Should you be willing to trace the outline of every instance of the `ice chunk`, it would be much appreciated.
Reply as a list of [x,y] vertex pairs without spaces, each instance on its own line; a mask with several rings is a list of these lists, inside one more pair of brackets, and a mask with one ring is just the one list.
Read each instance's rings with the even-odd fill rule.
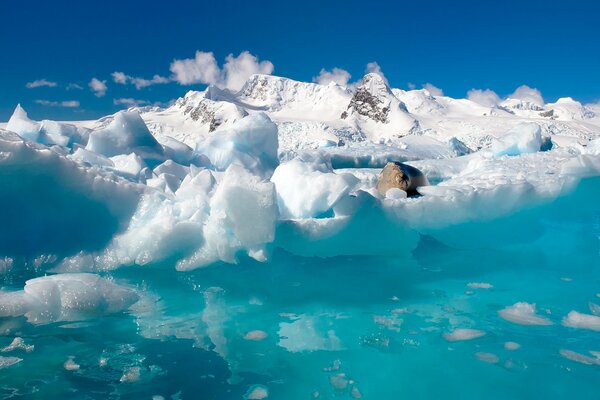
[[463,341],[475,339],[486,335],[486,332],[481,330],[465,328],[459,328],[448,333],[444,333],[443,336],[447,341],[452,342],[459,341]]
[[19,104],[15,109],[6,127],[7,130],[14,132],[24,139],[48,145],[71,146],[75,143],[86,143],[89,130],[84,128],[80,128],[70,124],[47,120],[37,122],[30,119],[25,111]]
[[517,126],[509,131],[503,136],[492,141],[492,151],[496,156],[500,156],[504,155],[513,156],[519,155],[525,153],[532,153],[540,151],[543,142],[541,133],[541,129],[539,125],[535,123],[525,123]]
[[28,118],[26,111],[18,104],[15,109],[6,127],[7,130],[14,132],[24,139],[32,141],[37,141],[39,137],[40,125],[39,123]]
[[8,352],[16,350],[22,350],[26,352],[30,352],[34,350],[34,345],[30,345],[26,344],[24,340],[20,337],[15,337],[11,343],[7,346],[1,349],[0,351],[3,352]]
[[278,346],[285,348],[288,351],[293,353],[297,352],[325,350],[326,351],[337,351],[342,349],[341,343],[334,330],[330,329],[327,323],[321,318],[310,315],[303,314],[293,318],[295,320],[291,322],[281,322],[279,325],[279,338]]
[[229,129],[215,132],[205,140],[197,144],[196,152],[206,155],[217,171],[224,171],[231,165],[238,165],[243,167],[254,174],[264,177],[270,177],[278,162],[277,152],[278,144],[277,127],[265,113],[258,113],[246,117],[237,122]]
[[23,359],[16,357],[8,357],[0,356],[0,369],[3,369],[19,363],[24,360]]
[[194,153],[193,149],[187,145],[169,136],[159,136],[157,139],[164,149],[167,158],[179,164],[186,165],[192,164],[198,166],[207,166],[211,164],[207,157],[200,154]]
[[[143,196],[127,230],[121,234],[115,236],[110,244],[101,255],[96,258],[96,262],[99,267],[112,269],[122,265],[129,265],[133,264],[142,265],[161,261],[169,257],[182,258],[189,256],[201,246],[204,241],[204,225],[210,213],[210,197],[216,183],[215,179],[211,171],[193,167],[180,184],[178,178],[171,175],[173,179],[177,181],[173,191],[169,190],[171,196],[158,192],[148,193]],[[152,185],[154,180],[148,180],[148,184]],[[165,177],[166,173],[160,176]]]
[[267,387],[260,385],[255,385],[251,387],[250,387],[246,394],[244,395],[244,399],[249,400],[260,400],[265,399],[269,397],[269,393]]
[[85,149],[81,147],[77,147],[74,152],[67,157],[82,164],[88,164],[91,166],[96,166],[102,168],[110,169],[114,168],[114,162],[109,158],[96,153]]
[[123,374],[120,379],[120,382],[129,383],[134,383],[139,381],[141,376],[141,368],[138,366],[132,366],[134,367],[129,367],[124,370]]
[[504,319],[515,324],[526,325],[552,325],[552,322],[546,318],[536,314],[536,305],[524,302],[519,302],[498,311],[498,314]]
[[596,316],[600,316],[600,305],[598,305],[592,302],[589,302],[588,305],[590,310],[592,314]]
[[515,342],[509,341],[504,343],[504,347],[506,350],[513,351],[518,350],[521,346],[521,345]]
[[163,174],[163,173],[170,174],[177,177],[179,180],[183,180],[188,174],[190,169],[171,160],[168,160],[156,167],[153,171],[157,176]]
[[386,191],[385,195],[386,199],[395,200],[406,199],[407,197],[407,192],[401,189],[397,188],[391,188]]
[[41,145],[25,141],[13,133],[0,130],[0,180],[8,190],[0,190],[0,220],[2,224],[0,231],[0,254],[8,256],[25,256],[33,258],[41,254],[69,255],[79,251],[103,248],[115,233],[127,226],[137,204],[142,188],[95,168],[87,168]]
[[261,261],[266,260],[266,251],[265,244],[272,242],[275,237],[275,225],[279,215],[275,195],[275,187],[271,182],[265,181],[237,165],[233,165],[228,168],[218,185],[210,201],[210,214],[204,228],[204,245],[193,255],[189,258],[179,262],[176,268],[184,270],[206,265],[221,260],[227,262],[236,262],[236,253],[243,250],[251,257]]
[[131,153],[127,155],[119,155],[111,157],[114,166],[113,168],[116,172],[123,176],[128,178],[137,180],[140,176],[141,172],[146,166],[142,158],[134,153]]
[[69,356],[63,365],[64,369],[68,371],[76,371],[80,369],[80,365],[75,362],[74,357],[75,356]]
[[592,357],[566,349],[562,349],[558,352],[564,357],[572,361],[587,365],[600,365],[600,358],[596,357]]
[[498,363],[500,361],[498,356],[492,353],[484,352],[475,352],[475,357],[479,360],[487,363],[494,364]]
[[[119,285],[94,274],[61,274],[32,279],[27,281],[22,292],[10,293],[3,293],[0,297],[0,317],[25,315],[29,322],[39,324],[57,321],[69,321],[120,312],[126,309],[138,300],[137,294],[129,288]],[[17,301],[21,303],[19,307],[15,307]]]
[[336,203],[354,187],[358,180],[354,175],[334,173],[325,163],[316,162],[303,162],[297,159],[279,165],[270,180],[276,185],[278,204],[283,218],[305,218],[318,217],[324,214],[333,214],[332,210]]
[[50,145],[57,145],[65,147],[70,147],[77,143],[85,143],[87,140],[88,130],[84,128],[80,128],[73,125],[49,120],[43,120],[40,124],[40,134],[37,141],[40,143]]
[[481,282],[471,282],[467,284],[468,287],[474,289],[489,289],[493,288],[493,285],[489,283]]
[[255,341],[260,341],[265,339],[269,336],[268,335],[267,333],[261,330],[255,330],[247,332],[244,336],[245,341],[246,340]]
[[587,329],[600,332],[600,316],[586,314],[578,312],[574,310],[570,312],[563,318],[562,323],[565,326],[573,328],[583,329]]
[[97,130],[91,132],[87,144],[86,149],[103,155],[108,157],[112,157],[121,154],[129,154],[133,152],[149,163],[154,164],[161,160],[164,160],[164,151],[162,147],[152,135],[138,113],[134,111],[120,111],[114,115],[113,120],[104,128]]

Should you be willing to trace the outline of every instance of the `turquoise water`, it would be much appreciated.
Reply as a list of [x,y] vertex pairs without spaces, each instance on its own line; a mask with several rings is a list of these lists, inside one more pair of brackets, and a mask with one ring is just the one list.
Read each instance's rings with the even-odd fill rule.
[[[501,221],[473,222],[453,230],[454,240],[468,244],[481,236],[498,239],[496,249],[458,250],[422,235],[415,250],[400,255],[320,258],[296,256],[274,247],[271,259],[263,264],[244,257],[238,265],[219,264],[189,272],[175,272],[175,260],[142,267],[125,267],[99,274],[135,291],[141,299],[126,311],[84,320],[33,324],[25,316],[0,318],[0,356],[19,359],[0,358],[0,398],[29,399],[69,398],[76,399],[231,399],[254,398],[287,399],[397,399],[402,398],[435,399],[596,399],[600,397],[600,353],[600,331],[563,326],[563,318],[573,310],[589,315],[598,314],[600,303],[600,209],[597,204],[599,181],[591,178],[573,194],[533,210],[524,210]],[[41,268],[16,258],[13,266],[0,276],[2,291],[22,290],[26,280],[46,274],[52,260]],[[535,303],[538,315],[550,322],[546,325],[520,325],[502,318],[497,312],[518,302]],[[446,335],[458,329],[476,329],[480,337],[450,342]],[[368,221],[364,221],[364,234],[351,236],[366,241],[391,240],[369,230]],[[18,336],[30,348],[4,349]],[[536,239],[521,245],[519,240],[535,235]],[[86,236],[79,243],[89,243]]]
[[[588,302],[600,303],[600,282],[598,224],[594,221],[569,229],[573,247],[564,238],[565,248],[540,252],[539,248],[501,251],[457,251],[424,237],[416,250],[405,257],[382,258],[376,257],[301,258],[276,250],[270,263],[263,264],[247,260],[237,265],[220,265],[187,273],[174,273],[172,265],[160,265],[149,268],[123,268],[110,274],[116,282],[136,288],[142,298],[129,312],[80,322],[31,325],[20,318],[2,319],[0,345],[8,345],[16,335],[23,338],[33,351],[16,350],[2,355],[16,355],[24,361],[0,371],[1,395],[6,398],[151,398],[156,395],[171,398],[240,399],[259,384],[268,390],[269,398],[283,399],[334,398],[394,399],[399,398],[584,398],[599,398],[600,366],[583,364],[562,357],[561,348],[584,354],[600,350],[600,332],[561,326],[561,318],[573,309],[590,314]],[[538,313],[552,320],[551,326],[521,326],[500,318],[497,311],[520,300],[538,304]],[[442,335],[456,327],[485,330],[486,336],[466,341],[447,342]],[[3,289],[22,288],[25,280],[37,272],[9,273],[3,277]],[[267,334],[263,340],[245,340],[246,333],[259,330]],[[494,286],[488,289],[467,287],[470,282],[485,282]],[[505,342],[517,342],[519,350],[504,349]],[[79,369],[64,368],[70,356]],[[133,371],[131,382],[122,376]]]

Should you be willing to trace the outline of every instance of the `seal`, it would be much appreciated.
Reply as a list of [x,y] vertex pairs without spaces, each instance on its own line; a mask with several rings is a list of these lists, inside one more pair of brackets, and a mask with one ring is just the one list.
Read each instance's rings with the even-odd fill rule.
[[377,189],[380,194],[385,197],[388,190],[392,188],[398,188],[406,192],[408,196],[413,196],[418,194],[417,187],[421,186],[425,186],[429,184],[427,179],[423,173],[416,168],[409,165],[398,162],[388,162],[381,172],[378,178]]

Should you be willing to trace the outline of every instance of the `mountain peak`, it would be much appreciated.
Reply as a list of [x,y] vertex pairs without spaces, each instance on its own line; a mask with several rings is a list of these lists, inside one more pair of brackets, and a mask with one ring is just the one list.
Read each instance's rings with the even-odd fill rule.
[[362,79],[358,87],[368,91],[370,94],[375,96],[380,95],[385,95],[392,94],[391,90],[387,84],[386,80],[379,74],[371,72],[373,73],[367,73]]

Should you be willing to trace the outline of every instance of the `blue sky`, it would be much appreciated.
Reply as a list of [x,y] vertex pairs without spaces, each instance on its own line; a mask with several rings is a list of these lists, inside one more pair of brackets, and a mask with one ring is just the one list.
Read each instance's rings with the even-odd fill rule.
[[[193,59],[197,51],[212,52],[221,69],[228,55],[247,51],[262,61],[274,65],[273,74],[311,82],[321,69],[342,68],[352,75],[351,81],[360,79],[369,62],[377,62],[393,87],[407,88],[410,82],[418,87],[430,82],[452,97],[464,97],[470,88],[492,89],[503,97],[523,84],[538,88],[548,102],[570,95],[584,103],[600,100],[600,28],[598,22],[600,6],[596,1],[395,1],[251,1],[144,2],[122,1],[0,1],[0,121],[6,121],[17,103],[21,103],[33,118],[70,119],[96,118],[114,112],[124,105],[114,105],[118,99],[135,99],[150,103],[167,101],[183,95],[188,90],[205,88],[197,76],[190,85],[172,81],[174,75],[170,68],[174,60]],[[114,71],[149,80],[155,75],[171,82],[150,85],[137,89],[130,78],[124,78],[127,84],[115,83]],[[93,77],[106,82],[106,93],[93,92],[88,85]],[[27,88],[25,84],[44,79],[53,84]],[[220,76],[218,84],[225,85],[224,71],[219,69]],[[240,57],[229,65],[234,67],[242,65]]]

